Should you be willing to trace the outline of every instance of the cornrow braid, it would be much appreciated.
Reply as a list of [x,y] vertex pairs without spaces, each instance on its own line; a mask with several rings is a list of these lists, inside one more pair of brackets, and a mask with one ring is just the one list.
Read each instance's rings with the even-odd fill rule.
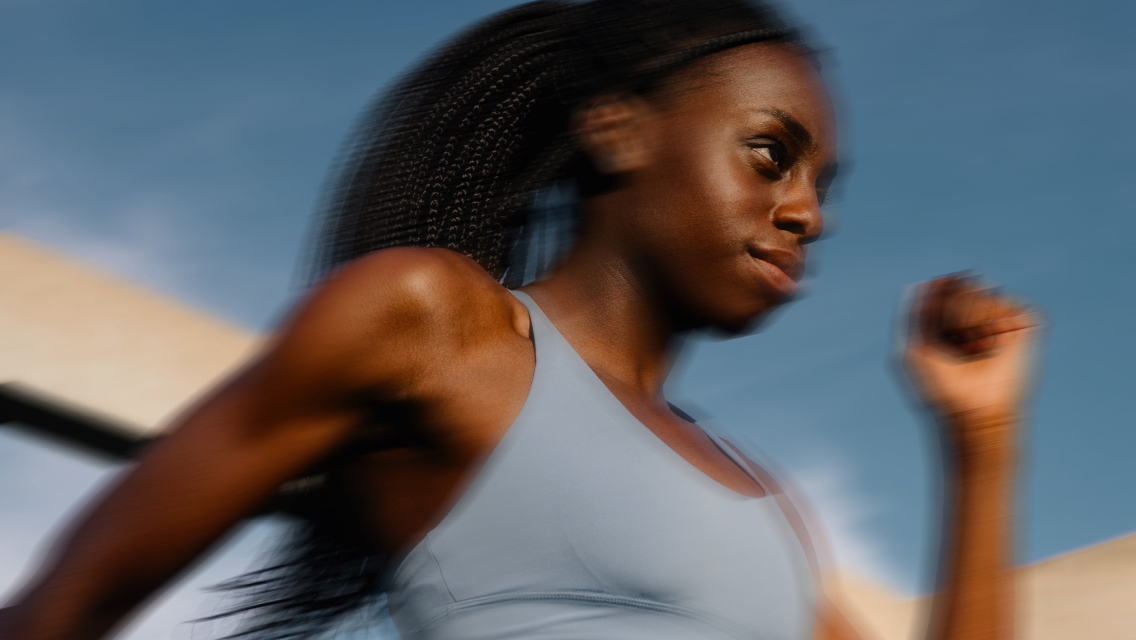
[[[621,90],[651,95],[669,75],[690,62],[728,48],[761,41],[791,42],[810,54],[797,33],[765,5],[743,0],[593,0],[586,2],[544,0],[501,12],[458,36],[393,85],[362,117],[341,153],[325,196],[308,262],[313,281],[342,264],[373,251],[395,246],[445,247],[466,254],[509,287],[521,286],[528,273],[546,266],[574,209],[563,194],[577,192],[586,197],[608,186],[574,142],[570,126],[571,110],[590,98]],[[206,620],[239,614],[243,621],[235,637],[278,640],[313,637],[338,628],[349,615],[377,613],[385,599],[386,558],[372,549],[348,501],[332,460],[325,467],[330,471],[301,482],[287,508],[296,519],[269,566],[218,586],[239,598],[240,604]],[[370,449],[400,445],[381,442]]]

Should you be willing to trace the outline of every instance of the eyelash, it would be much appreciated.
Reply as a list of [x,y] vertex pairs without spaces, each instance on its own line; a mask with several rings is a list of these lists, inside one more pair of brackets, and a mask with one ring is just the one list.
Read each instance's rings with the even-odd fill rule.
[[[783,170],[788,151],[784,145],[775,139],[763,137],[753,139],[749,143],[749,147],[763,156],[768,161],[772,162],[779,170]],[[821,207],[825,204],[831,192],[831,185],[826,187],[817,189],[817,197]],[[759,150],[768,150],[768,155],[759,152]]]
[[[762,137],[754,140],[749,143],[750,148],[757,152],[779,168],[781,168],[787,155],[787,151],[784,146],[778,141],[774,139]],[[768,154],[763,153],[759,150],[766,150]]]

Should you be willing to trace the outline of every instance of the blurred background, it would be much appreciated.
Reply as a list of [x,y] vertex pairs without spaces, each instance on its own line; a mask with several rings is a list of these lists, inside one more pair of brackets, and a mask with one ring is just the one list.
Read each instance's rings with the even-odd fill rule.
[[[669,392],[675,404],[759,449],[811,500],[839,564],[902,595],[929,591],[937,528],[938,457],[927,424],[898,384],[891,364],[895,318],[905,286],[944,273],[974,268],[1041,308],[1047,320],[1043,364],[1025,444],[1020,503],[1020,561],[1033,563],[1136,531],[1136,401],[1132,392],[1136,357],[1136,255],[1129,246],[1136,234],[1136,35],[1136,4],[1103,0],[911,3],[894,0],[800,0],[788,6],[826,47],[825,65],[841,110],[848,171],[831,211],[833,234],[816,249],[809,295],[782,312],[760,334],[727,343],[696,339]],[[132,282],[224,323],[236,344],[269,330],[299,292],[295,265],[327,171],[352,122],[378,90],[448,34],[513,2],[474,0],[159,3],[118,0],[0,0],[0,230]],[[114,473],[114,466],[22,433],[0,428],[0,592],[19,582],[65,517]],[[240,572],[270,543],[275,525],[264,521],[241,533],[132,629],[129,639],[191,637],[192,629],[178,623],[208,613],[211,603],[199,588]]]

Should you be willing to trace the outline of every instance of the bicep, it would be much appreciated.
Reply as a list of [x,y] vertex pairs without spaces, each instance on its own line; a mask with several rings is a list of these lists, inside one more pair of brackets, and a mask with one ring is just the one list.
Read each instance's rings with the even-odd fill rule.
[[286,338],[256,362],[207,395],[171,425],[164,437],[144,452],[139,461],[122,472],[70,527],[58,544],[35,589],[52,594],[51,600],[67,597],[81,610],[125,611],[171,578],[271,495],[279,485],[335,448],[356,421],[349,406],[330,397],[326,380],[317,385],[288,370],[293,347]]
[[438,330],[455,324],[438,310],[453,307],[449,292],[471,290],[460,278],[476,272],[447,252],[398,250],[374,254],[342,269],[303,301],[260,358],[188,410],[134,467],[125,472],[75,521],[3,624],[15,625],[31,637],[97,638],[261,504],[281,484],[335,452],[378,403],[414,402],[414,382],[435,355]]
[[349,436],[366,411],[362,397],[392,396],[411,374],[413,356],[398,352],[399,328],[385,331],[382,301],[360,301],[359,287],[349,279],[335,282],[309,297],[291,316],[285,327],[258,359],[195,404],[171,425],[167,435],[145,452],[137,464],[122,473],[68,530],[24,599],[39,618],[66,600],[76,621],[103,611],[126,612],[191,562],[235,524],[255,510],[282,483],[334,452]]
[[348,413],[315,409],[297,413],[290,421],[274,423],[261,409],[273,385],[256,365],[210,395],[186,414],[172,432],[149,449],[138,463],[124,471],[67,530],[32,583],[15,602],[6,624],[14,628],[14,637],[43,638],[98,638],[202,553],[235,524],[255,509],[280,483],[336,446],[352,419]]
[[[178,569],[251,512],[282,483],[336,447],[355,421],[349,410],[309,407],[278,392],[254,366],[212,393],[185,416],[111,487],[93,510],[78,542],[110,567],[152,567],[154,580]],[[279,411],[265,412],[261,405],[270,402],[279,403]],[[289,408],[297,409],[292,415],[285,415]]]

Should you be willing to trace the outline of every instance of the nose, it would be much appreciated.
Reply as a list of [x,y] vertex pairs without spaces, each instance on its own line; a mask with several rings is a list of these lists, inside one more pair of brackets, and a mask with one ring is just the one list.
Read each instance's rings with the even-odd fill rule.
[[813,242],[820,238],[824,227],[824,221],[820,206],[821,204],[815,189],[811,184],[793,184],[785,194],[785,199],[773,210],[773,222],[776,228],[797,235],[797,244],[802,245]]

